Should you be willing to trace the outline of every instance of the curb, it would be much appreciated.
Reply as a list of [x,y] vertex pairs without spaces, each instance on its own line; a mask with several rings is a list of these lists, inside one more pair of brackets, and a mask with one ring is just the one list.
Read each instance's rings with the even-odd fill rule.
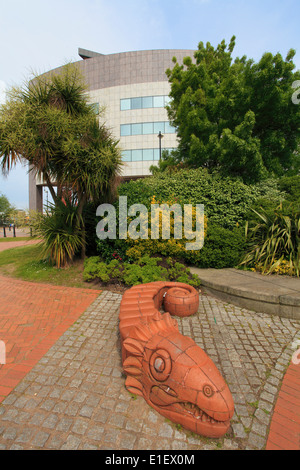
[[222,300],[247,309],[296,320],[300,320],[300,279],[272,276],[264,276],[260,274],[247,271],[241,271],[234,269],[202,269],[191,267],[190,272],[198,276],[207,293],[211,294]]

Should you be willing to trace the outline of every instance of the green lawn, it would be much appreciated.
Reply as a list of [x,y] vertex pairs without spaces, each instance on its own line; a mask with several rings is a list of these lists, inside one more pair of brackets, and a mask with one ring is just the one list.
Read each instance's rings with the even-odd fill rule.
[[41,259],[41,248],[35,244],[31,246],[13,248],[0,252],[0,274],[24,280],[44,283],[48,283],[56,285],[64,285],[69,287],[92,288],[100,288],[89,283],[82,281],[83,263],[81,260],[76,260],[73,265],[63,269],[58,269],[55,267],[49,265],[48,261]]

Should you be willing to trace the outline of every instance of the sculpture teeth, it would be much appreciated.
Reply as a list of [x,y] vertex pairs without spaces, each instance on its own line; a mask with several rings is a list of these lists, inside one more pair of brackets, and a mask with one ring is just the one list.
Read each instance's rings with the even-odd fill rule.
[[213,424],[218,424],[218,422],[204,412],[195,404],[189,402],[185,402],[184,404],[183,402],[183,407],[191,414],[198,420],[200,420],[203,422],[207,422]]

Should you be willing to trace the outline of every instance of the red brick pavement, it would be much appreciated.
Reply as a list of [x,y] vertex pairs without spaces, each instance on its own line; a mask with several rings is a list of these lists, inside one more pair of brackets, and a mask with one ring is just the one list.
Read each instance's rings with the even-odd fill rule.
[[0,276],[0,341],[4,342],[6,353],[6,363],[0,366],[0,403],[41,358],[64,332],[77,320],[86,309],[99,295],[101,291],[95,290],[56,286],[44,284],[37,284],[13,279]]
[[266,449],[267,450],[300,450],[300,364],[296,365],[291,363],[283,380],[279,393],[272,418]]
[[39,243],[40,241],[41,240],[31,239],[27,239],[29,240],[11,241],[5,241],[0,243],[0,252],[5,250],[8,249],[22,246],[26,246]]

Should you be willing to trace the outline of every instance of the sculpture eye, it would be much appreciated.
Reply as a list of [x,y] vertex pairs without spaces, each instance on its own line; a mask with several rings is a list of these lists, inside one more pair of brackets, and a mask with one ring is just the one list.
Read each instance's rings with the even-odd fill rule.
[[207,384],[205,386],[204,384],[203,390],[203,394],[207,397],[209,398],[213,396],[214,392],[211,386]]
[[166,380],[169,376],[171,372],[172,366],[172,361],[170,356],[167,351],[162,349],[157,349],[159,350],[154,351],[149,361],[150,370],[151,374],[156,381],[162,382]]
[[155,359],[154,363],[154,367],[156,371],[160,373],[161,372],[163,372],[165,368],[165,364],[164,360],[160,357],[159,357]]

